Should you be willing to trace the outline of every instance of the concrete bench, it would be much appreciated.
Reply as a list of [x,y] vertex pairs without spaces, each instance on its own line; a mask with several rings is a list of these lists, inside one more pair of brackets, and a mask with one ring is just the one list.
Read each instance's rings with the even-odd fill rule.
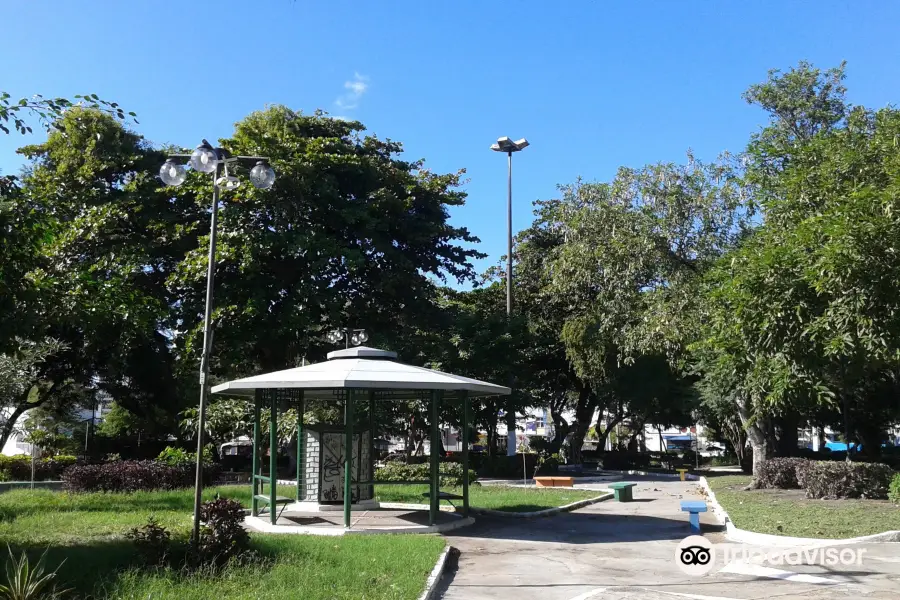
[[681,510],[684,512],[689,512],[690,531],[692,535],[699,535],[700,531],[699,512],[707,512],[707,504],[703,501],[691,501],[683,500],[681,503]]
[[685,482],[686,478],[686,473],[690,470],[687,468],[677,468],[675,469],[680,475],[680,480]]
[[633,500],[632,493],[632,488],[636,485],[635,483],[617,482],[618,483],[613,483],[609,486],[614,492],[616,500],[620,502],[629,502]]
[[574,487],[574,478],[565,476],[538,476],[533,478],[537,487]]

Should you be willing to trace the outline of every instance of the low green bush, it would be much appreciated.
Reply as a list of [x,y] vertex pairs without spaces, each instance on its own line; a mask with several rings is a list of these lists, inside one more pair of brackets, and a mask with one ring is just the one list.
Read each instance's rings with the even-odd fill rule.
[[798,489],[802,486],[798,481],[798,470],[803,470],[805,479],[805,471],[809,461],[804,458],[777,457],[765,461],[760,465],[755,476],[758,489]]
[[[613,451],[599,454],[599,460],[603,470],[641,470],[649,468],[652,456],[648,453],[626,452]],[[672,454],[671,458],[676,458]]]
[[480,477],[521,479],[522,478],[532,478],[538,465],[539,455],[532,453],[527,453],[510,456],[503,455],[490,457],[485,456],[482,464],[478,471]]
[[[0,481],[30,481],[32,474],[32,464],[31,457],[23,455],[10,456],[0,455]],[[78,459],[74,456],[61,455],[53,458],[36,459],[34,465],[34,476],[36,481],[59,480],[64,470],[75,464]]]
[[[196,463],[196,452],[190,452],[178,447],[167,446],[157,457],[155,461],[173,467],[195,467]],[[213,456],[211,446],[207,445],[204,449],[203,454],[203,461],[204,465],[209,465],[213,464]]]
[[900,504],[900,473],[896,473],[893,477],[890,484],[888,493],[888,497],[890,501],[896,504]]
[[807,498],[816,499],[849,498],[884,499],[888,497],[888,493],[894,474],[890,466],[884,464],[874,463],[815,461],[807,464],[804,479]]
[[[430,473],[430,464],[405,464],[400,462],[392,461],[376,470],[374,481],[383,482],[394,482],[425,481],[429,479]],[[440,463],[439,470],[440,476],[439,480],[441,487],[460,487],[463,482],[463,467],[457,463]],[[474,483],[477,479],[476,472],[470,469],[468,473],[469,484]]]

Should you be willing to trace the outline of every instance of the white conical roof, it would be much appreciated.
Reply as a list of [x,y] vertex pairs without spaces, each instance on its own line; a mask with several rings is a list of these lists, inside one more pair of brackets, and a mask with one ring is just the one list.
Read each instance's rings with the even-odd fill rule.
[[307,390],[305,397],[331,399],[338,397],[342,389],[367,389],[378,390],[380,397],[399,399],[415,397],[417,392],[428,390],[467,391],[470,396],[510,395],[510,388],[426,368],[407,365],[396,361],[397,353],[368,347],[356,347],[329,353],[327,361],[300,367],[239,379],[212,387],[212,392],[231,395],[253,396],[256,389],[282,388]]

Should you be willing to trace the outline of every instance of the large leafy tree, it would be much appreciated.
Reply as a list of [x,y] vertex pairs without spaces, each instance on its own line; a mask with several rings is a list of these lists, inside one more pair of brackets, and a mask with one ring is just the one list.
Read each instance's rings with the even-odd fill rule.
[[[237,125],[234,137],[220,142],[235,154],[267,154],[280,174],[276,187],[266,193],[247,186],[222,198],[216,305],[215,375],[222,378],[293,365],[303,355],[314,361],[326,350],[318,339],[319,332],[338,325],[365,325],[386,345],[427,319],[436,290],[429,278],[471,278],[469,258],[480,254],[460,244],[478,241],[464,229],[448,225],[447,208],[462,203],[465,195],[456,190],[460,174],[432,174],[420,163],[399,160],[400,144],[362,135],[362,125],[276,107],[254,114]],[[22,242],[3,244],[2,283],[17,298],[2,322],[3,342],[10,346],[15,334],[31,339],[58,338],[65,349],[36,364],[43,374],[84,386],[98,384],[138,420],[168,418],[170,431],[180,410],[193,402],[205,279],[210,190],[208,177],[192,173],[184,186],[164,188],[155,176],[166,156],[104,112],[72,107],[53,123],[47,142],[22,149],[32,162],[20,184],[4,191],[4,227]]]
[[[691,341],[697,326],[698,288],[703,272],[742,237],[751,212],[746,191],[729,157],[708,165],[690,158],[688,165],[659,164],[637,169],[622,168],[611,183],[581,183],[562,187],[562,199],[538,203],[536,223],[524,234],[520,262],[533,274],[526,276],[534,302],[536,321],[560,340],[574,375],[566,379],[575,385],[568,395],[576,414],[571,447],[577,453],[595,410],[606,416],[606,428],[594,428],[602,436],[627,418],[640,428],[645,423],[667,424],[675,419],[675,411],[667,411],[666,403],[687,396],[681,386],[685,346]],[[650,379],[666,383],[656,387],[631,385]]]
[[[220,143],[234,154],[268,155],[279,176],[274,187],[264,192],[246,186],[225,197],[221,213],[219,259],[216,283],[216,361],[212,371],[220,376],[293,366],[302,355],[317,359],[325,350],[320,340],[324,331],[333,326],[362,326],[389,339],[390,333],[422,322],[435,290],[428,277],[463,280],[473,277],[469,259],[480,254],[459,244],[478,241],[465,230],[448,224],[448,207],[462,204],[466,195],[457,189],[460,173],[434,174],[421,163],[400,160],[401,144],[364,134],[361,123],[301,114],[279,106],[254,113],[236,125],[234,136]],[[198,350],[204,296],[206,255],[203,236],[199,245],[187,254],[168,284],[176,298],[180,351],[195,355]]]

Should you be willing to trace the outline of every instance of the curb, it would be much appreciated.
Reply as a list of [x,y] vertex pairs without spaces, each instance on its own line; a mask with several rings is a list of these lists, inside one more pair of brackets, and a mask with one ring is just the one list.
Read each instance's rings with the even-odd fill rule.
[[717,500],[705,477],[701,477],[699,481],[701,487],[704,491],[714,513],[719,521],[725,525],[726,531],[726,538],[731,541],[759,545],[782,546],[813,545],[830,545],[868,543],[900,542],[900,531],[894,530],[871,535],[852,538],[807,538],[783,536],[755,532],[738,528],[733,523],[728,514]]
[[596,497],[583,500],[562,506],[538,511],[526,512],[514,512],[470,507],[470,511],[476,514],[499,517],[524,519],[545,517],[575,510],[586,506],[604,501],[614,497],[614,493],[610,492]]
[[440,534],[474,524],[476,520],[472,517],[461,518],[452,522],[429,526],[407,527],[388,527],[377,529],[346,529],[338,527],[333,529],[317,527],[307,527],[297,526],[289,527],[274,525],[259,517],[245,516],[244,524],[255,532],[282,535],[310,535],[331,537],[350,536],[385,535],[409,535]]
[[452,548],[448,543],[438,558],[435,566],[432,570],[426,582],[425,590],[419,595],[418,600],[431,600],[434,596],[435,591],[444,571],[449,553]]

